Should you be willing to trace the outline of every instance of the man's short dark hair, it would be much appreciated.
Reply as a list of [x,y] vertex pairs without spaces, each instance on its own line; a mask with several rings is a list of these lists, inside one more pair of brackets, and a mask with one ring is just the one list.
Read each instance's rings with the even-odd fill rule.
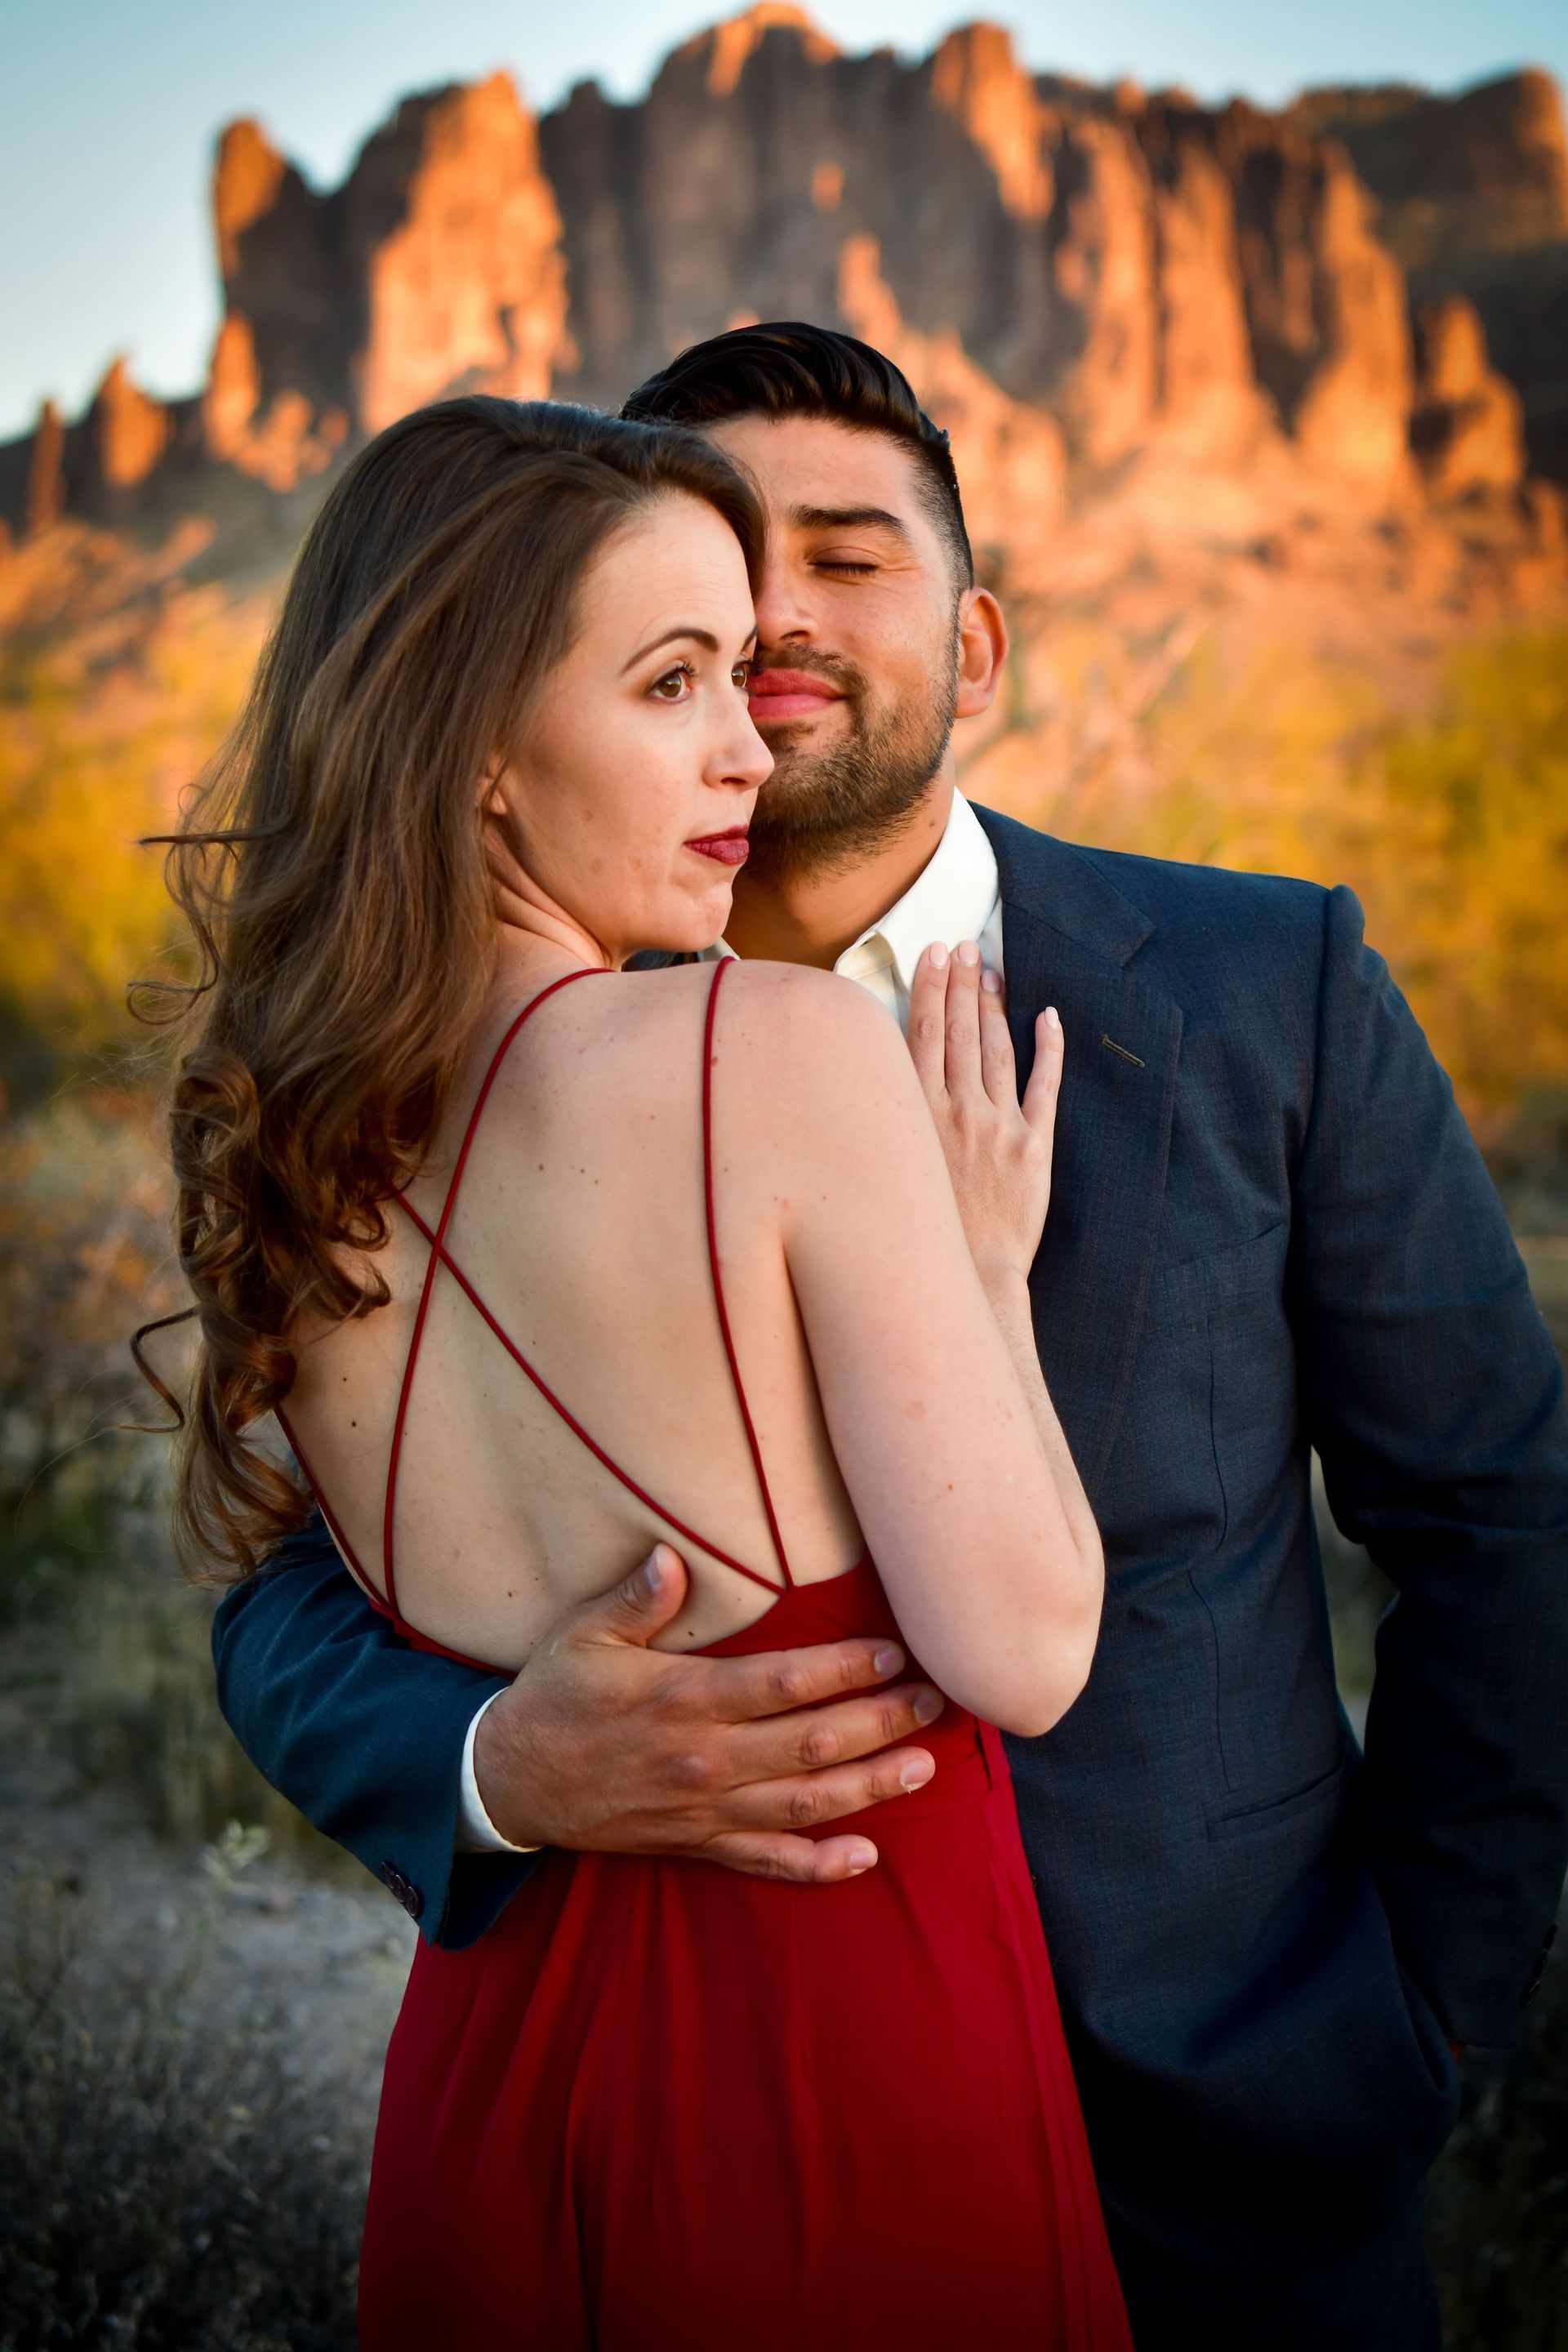
[[620,413],[625,419],[700,427],[740,416],[818,415],[836,419],[853,429],[881,434],[907,448],[916,460],[922,503],[952,552],[961,588],[973,583],[973,558],[947,434],[921,409],[905,375],[888,357],[854,337],[799,321],[776,321],[739,328],[688,348],[628,395]]

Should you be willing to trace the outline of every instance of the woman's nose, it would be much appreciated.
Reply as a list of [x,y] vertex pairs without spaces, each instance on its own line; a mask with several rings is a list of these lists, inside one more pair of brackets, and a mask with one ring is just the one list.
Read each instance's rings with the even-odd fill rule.
[[732,744],[728,747],[723,770],[725,780],[746,789],[755,789],[765,782],[774,765],[773,757],[742,705],[737,714],[738,722]]

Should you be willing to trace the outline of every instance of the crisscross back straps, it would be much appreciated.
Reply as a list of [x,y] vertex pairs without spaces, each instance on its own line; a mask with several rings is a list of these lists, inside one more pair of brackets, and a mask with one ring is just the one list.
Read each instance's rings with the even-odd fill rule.
[[[388,1469],[384,1522],[384,1575],[390,1614],[396,1618],[393,1538],[397,1471],[416,1362],[437,1268],[445,1265],[485,1324],[549,1406],[591,1454],[632,1495],[673,1530],[711,1558],[776,1594],[781,1587],[700,1533],[657,1499],[611,1457],[553,1391],[506,1330],[447,1245],[446,1237],[481,1112],[505,1055],[524,1022],[549,996],[573,980],[592,975],[588,970],[569,973],[533,998],[509,1028],[492,1059],[471,1112],[437,1227],[433,1228],[401,1192],[395,1197],[429,1246],[429,1255],[400,1391]],[[754,1433],[740,1381],[723,1305],[713,1234],[710,1150],[707,1145],[713,999],[710,992],[704,1033],[703,1104],[709,1246],[723,1338],[785,1586],[792,1581],[780,1540]]]

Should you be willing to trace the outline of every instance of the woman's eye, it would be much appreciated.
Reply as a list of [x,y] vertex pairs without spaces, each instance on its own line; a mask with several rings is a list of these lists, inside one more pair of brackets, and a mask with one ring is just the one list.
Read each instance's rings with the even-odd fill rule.
[[749,660],[740,662],[733,667],[731,673],[732,683],[742,691],[748,690],[751,675],[751,664]]
[[680,663],[656,681],[650,691],[654,698],[671,704],[685,699],[685,690],[696,675],[690,665]]

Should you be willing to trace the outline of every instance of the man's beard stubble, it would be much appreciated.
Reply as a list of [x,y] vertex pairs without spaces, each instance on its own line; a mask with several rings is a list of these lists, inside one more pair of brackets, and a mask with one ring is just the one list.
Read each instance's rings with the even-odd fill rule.
[[958,646],[956,615],[945,667],[929,698],[916,708],[873,713],[864,673],[835,655],[791,655],[778,666],[821,676],[839,690],[848,720],[842,740],[818,752],[807,749],[805,722],[783,725],[767,738],[776,766],[759,793],[751,825],[747,877],[769,886],[852,866],[900,832],[945,757],[956,714]]

